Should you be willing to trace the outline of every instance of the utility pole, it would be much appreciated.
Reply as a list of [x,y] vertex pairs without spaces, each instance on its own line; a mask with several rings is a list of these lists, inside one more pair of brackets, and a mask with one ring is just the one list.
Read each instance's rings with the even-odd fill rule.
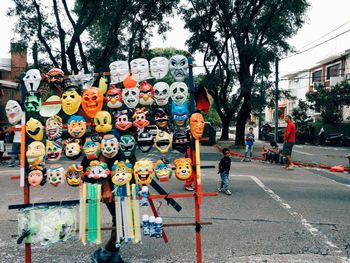
[[279,91],[278,85],[279,81],[279,72],[278,65],[279,61],[277,56],[275,64],[275,74],[276,78],[275,83],[275,127],[274,136],[276,143],[278,140],[278,117],[279,119],[278,109]]

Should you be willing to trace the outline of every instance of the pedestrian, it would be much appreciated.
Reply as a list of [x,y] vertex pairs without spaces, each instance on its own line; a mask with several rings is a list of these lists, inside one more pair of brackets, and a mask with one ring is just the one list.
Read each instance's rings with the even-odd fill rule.
[[253,153],[252,153],[254,141],[255,141],[255,136],[253,132],[253,128],[251,127],[250,126],[249,131],[245,136],[245,151],[244,156],[242,160],[243,161],[247,161],[247,156],[249,152],[249,162],[250,160],[251,162]]
[[283,155],[285,156],[287,160],[287,164],[285,168],[288,170],[291,170],[294,166],[292,159],[291,160],[292,149],[294,145],[295,141],[296,133],[296,128],[294,123],[290,115],[286,115],[285,120],[287,124],[287,126],[284,133]]
[[16,166],[16,158],[17,160],[20,152],[21,134],[21,125],[18,124],[14,126],[14,133],[12,145],[11,160],[9,165],[8,166],[8,167],[12,167]]
[[0,164],[3,164],[4,160],[3,161],[3,157],[5,150],[5,135],[6,131],[1,127],[0,128]]
[[263,145],[261,153],[262,157],[262,161],[265,162],[269,160],[269,154],[270,150],[267,145]]
[[229,149],[228,148],[224,148],[222,151],[222,152],[224,156],[220,161],[219,164],[219,170],[218,174],[220,174],[221,180],[220,186],[218,189],[219,192],[222,192],[228,195],[231,195],[231,191],[228,189],[229,177],[229,173],[231,165],[231,161]]

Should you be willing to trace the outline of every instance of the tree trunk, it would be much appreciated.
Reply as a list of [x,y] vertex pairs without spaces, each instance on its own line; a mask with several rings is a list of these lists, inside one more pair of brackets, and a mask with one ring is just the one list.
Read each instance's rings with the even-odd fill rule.
[[263,139],[260,137],[262,137],[261,130],[262,125],[260,124],[262,124],[261,119],[262,121],[262,109],[259,110],[259,115],[258,120],[259,118],[258,127],[258,138],[259,140]]
[[222,123],[222,130],[220,140],[229,140],[229,128],[230,120],[227,118],[223,118],[225,119],[221,119]]
[[250,93],[246,93],[244,96],[244,101],[239,112],[238,111],[237,119],[235,145],[244,145],[244,140],[245,128],[246,122],[251,112],[251,108],[250,97],[251,97]]

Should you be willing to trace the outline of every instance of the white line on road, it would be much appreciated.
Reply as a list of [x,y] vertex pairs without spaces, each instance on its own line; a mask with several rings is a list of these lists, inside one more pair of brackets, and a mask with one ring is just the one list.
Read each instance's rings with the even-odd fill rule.
[[297,150],[294,149],[293,152],[295,152],[306,155],[312,156],[313,154],[301,151]]

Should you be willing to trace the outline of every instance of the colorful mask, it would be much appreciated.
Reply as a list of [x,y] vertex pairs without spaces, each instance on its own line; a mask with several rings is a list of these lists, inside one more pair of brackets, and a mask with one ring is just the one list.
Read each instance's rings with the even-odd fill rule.
[[155,175],[157,179],[161,182],[164,182],[169,181],[172,175],[172,168],[170,163],[167,159],[163,158],[162,158],[155,163]]
[[154,143],[154,140],[152,135],[148,132],[145,130],[138,134],[137,140],[137,144],[140,150],[145,153],[149,152],[152,147]]
[[32,166],[36,166],[43,162],[45,154],[45,146],[42,142],[36,141],[34,141],[28,145],[28,148],[26,152],[26,155],[28,163]]
[[174,122],[177,126],[181,126],[179,127],[185,126],[186,122],[187,121],[189,112],[188,113],[187,103],[185,102],[184,104],[180,105],[178,105],[173,102],[172,103],[172,114]]
[[111,84],[114,84],[122,82],[127,74],[129,73],[129,66],[127,61],[114,61],[109,65],[110,71],[111,80]]
[[81,183],[81,178],[82,178],[84,174],[83,168],[84,167],[79,164],[71,164],[68,168],[67,170],[66,177],[67,184],[71,186],[76,187],[80,185]]
[[83,147],[84,152],[88,160],[91,160],[98,159],[99,156],[101,152],[101,147],[99,142],[92,141],[91,138],[87,138]]
[[164,77],[165,77],[169,70],[169,61],[167,58],[163,57],[155,57],[150,60],[150,67],[151,75],[156,79],[161,79]]
[[27,121],[26,126],[26,131],[30,138],[39,141],[43,140],[44,131],[44,127],[41,123],[41,122],[36,119],[32,118],[31,118]]
[[175,55],[171,57],[169,61],[169,69],[171,74],[177,82],[178,81],[183,81],[187,75],[188,65],[188,61],[186,57],[182,55]]
[[130,108],[135,108],[137,105],[139,101],[139,91],[138,87],[135,87],[131,88],[124,88],[122,91],[122,95],[123,101],[126,106]]
[[65,156],[70,159],[73,160],[75,160],[79,158],[81,154],[81,150],[80,141],[79,139],[76,139],[72,140],[66,140],[65,143]]
[[59,165],[54,165],[47,169],[47,179],[50,184],[56,187],[61,184],[64,183],[65,173],[65,171],[63,167]]
[[46,143],[46,155],[48,160],[51,161],[56,161],[60,159],[61,158],[62,150],[63,150],[62,141],[60,138],[59,140],[53,141],[47,140]]
[[155,139],[155,147],[162,153],[167,153],[172,144],[172,138],[170,134],[165,131],[158,131],[156,136]]
[[76,138],[80,138],[85,134],[86,130],[86,121],[83,116],[78,115],[74,115],[70,117],[67,122],[67,128],[68,132],[72,137]]
[[83,90],[89,89],[91,88],[93,84],[95,79],[94,80],[94,76],[91,72],[91,74],[80,74],[71,76],[72,81],[76,82],[74,83],[79,83],[78,85],[82,86]]
[[20,105],[17,101],[13,100],[8,100],[10,101],[7,101],[5,108],[7,119],[8,117],[8,122],[13,125],[14,125],[18,124],[21,120],[24,113]]
[[189,130],[183,129],[177,129],[173,135],[173,139],[172,146],[173,149],[178,151],[181,153],[185,153],[187,149],[190,145],[190,141],[191,139]]
[[202,114],[198,113],[193,113],[190,118],[190,128],[192,136],[197,140],[199,140],[202,136],[204,129],[205,124],[204,121]]
[[133,126],[131,115],[132,117],[132,111],[129,109],[123,109],[125,110],[121,110],[117,111],[115,115],[114,114],[115,126],[118,130],[125,131],[131,127]]
[[136,142],[133,136],[129,135],[124,135],[122,136],[121,136],[119,144],[119,150],[121,154],[121,155],[124,159],[128,159],[133,156],[136,150]]
[[132,171],[133,173],[132,165],[127,159],[124,163],[124,161],[115,161],[113,166],[112,169],[112,180],[113,184],[118,185],[116,186],[121,186],[126,184],[129,183],[132,178]]
[[182,157],[184,158],[179,158],[174,161],[175,169],[175,176],[180,180],[187,180],[192,174],[192,161],[190,158],[186,158]]
[[188,94],[188,89],[187,85],[183,82],[173,82],[175,83],[171,84],[170,89],[171,97],[173,101],[174,102],[179,105],[180,105],[186,102]]
[[169,85],[165,82],[156,82],[154,86],[154,98],[157,105],[161,106],[165,106],[168,102],[170,95],[170,89]]
[[104,135],[103,140],[102,138],[101,145],[102,155],[106,157],[107,158],[112,158],[116,156],[118,152],[119,143],[117,139],[114,135],[110,134],[106,135]]
[[150,78],[149,71],[149,65],[147,59],[142,58],[138,58],[133,60],[130,62],[130,67],[131,73],[132,73],[134,78],[139,82]]
[[[51,117],[59,113],[62,107],[62,104],[60,103],[58,104],[54,104],[42,105],[39,113],[40,113],[41,116],[46,117]],[[60,102],[61,100],[61,98],[59,96],[55,95],[51,96],[45,101],[48,102]]]
[[42,170],[38,169],[34,169],[29,172],[27,178],[29,184],[33,187],[37,187],[46,183],[46,180]]
[[37,69],[31,69],[27,71],[26,74],[23,79],[24,83],[28,93],[33,93],[37,92],[38,89],[41,81],[41,75],[39,70]]
[[95,160],[90,162],[90,166],[88,167],[86,172],[85,175],[89,178],[91,178],[97,180],[101,178],[106,178],[110,175],[110,171],[106,163]]
[[62,85],[64,81],[64,73],[61,69],[57,68],[53,68],[47,73],[48,79],[48,83],[53,86],[58,87],[62,87]]
[[29,112],[39,112],[41,108],[41,104],[42,100],[40,99],[39,94],[37,95],[27,95],[25,99],[25,103],[24,103],[26,111]]
[[122,90],[115,85],[111,85],[106,94],[106,96],[104,99],[108,108],[115,109],[122,107],[123,103],[122,96]]
[[143,81],[140,86],[139,101],[141,105],[152,105],[153,103],[154,91],[153,86],[146,81]]
[[149,125],[149,121],[147,119],[146,114],[149,112],[145,111],[145,110],[144,106],[143,108],[136,108],[135,112],[133,116],[134,121],[133,122],[133,126],[137,127],[138,129],[142,129]]
[[81,97],[77,91],[77,87],[72,86],[65,91],[63,92],[61,100],[62,104],[62,108],[64,112],[68,115],[71,115],[76,113],[77,112],[78,112],[80,104],[81,104]]
[[101,111],[103,104],[103,94],[101,90],[96,87],[91,87],[90,89],[84,90],[82,98],[82,107],[87,116],[91,118],[94,118],[96,114],[100,111]]
[[136,184],[139,184],[146,185],[150,184],[154,176],[154,167],[152,161],[146,160],[139,160],[141,161],[137,161],[134,166],[134,176]]
[[154,120],[156,124],[159,128],[163,129],[168,125],[169,119],[169,114],[166,108],[159,107],[154,110]]
[[50,140],[54,140],[60,138],[62,133],[62,121],[61,117],[60,117],[56,115],[56,116],[51,117],[46,120],[46,124],[45,126],[47,139]]
[[101,111],[97,113],[94,118],[94,123],[96,126],[95,128],[96,132],[101,133],[106,133],[112,130],[112,123],[111,125],[112,119],[110,113],[106,111]]

